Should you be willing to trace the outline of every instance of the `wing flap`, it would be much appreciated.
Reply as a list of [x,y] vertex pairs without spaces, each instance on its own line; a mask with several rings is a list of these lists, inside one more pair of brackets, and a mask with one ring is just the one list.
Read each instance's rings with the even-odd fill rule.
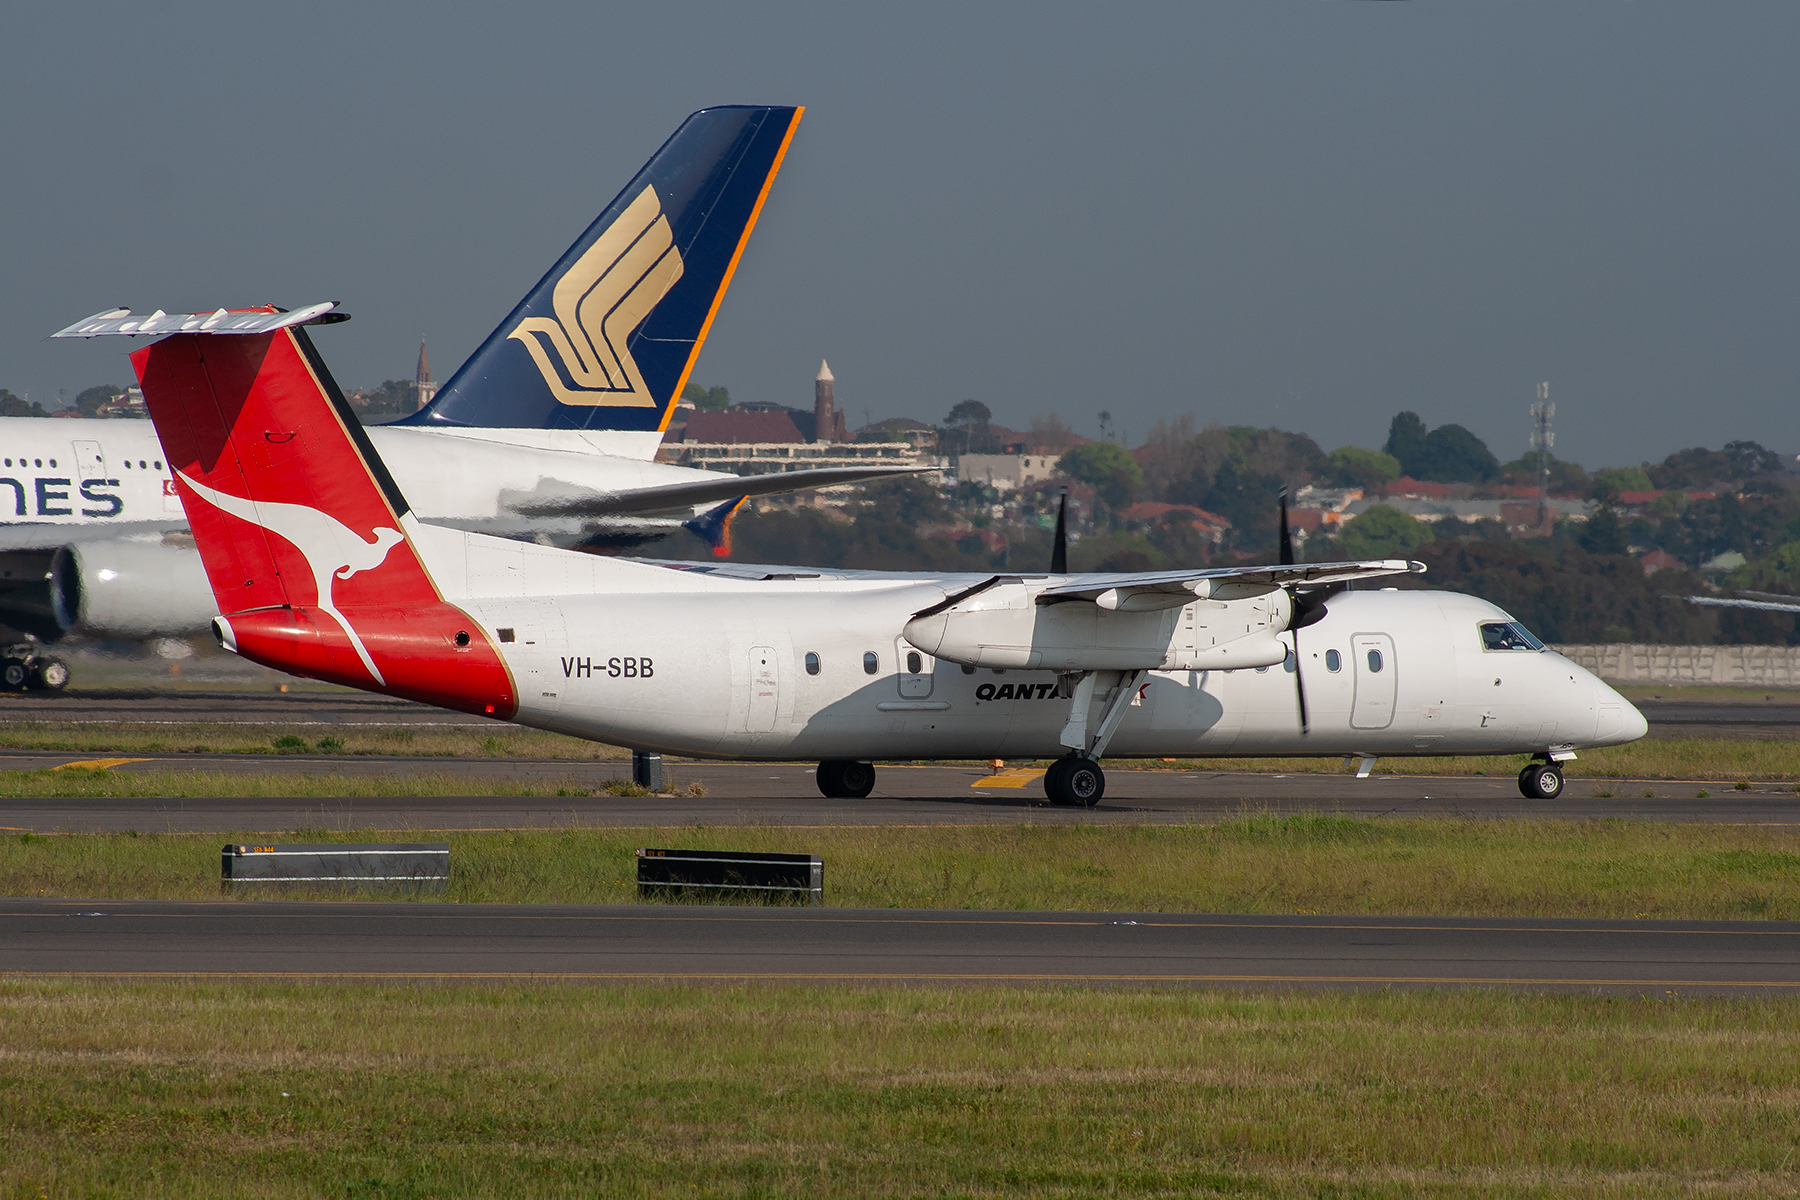
[[939,468],[886,464],[848,467],[830,467],[741,477],[717,471],[713,478],[658,485],[610,493],[577,491],[555,496],[536,496],[503,501],[512,512],[527,518],[575,518],[660,513],[739,498],[780,494],[812,488],[825,487],[935,471]]
[[1038,605],[1077,600],[1091,601],[1106,610],[1143,611],[1183,606],[1197,599],[1243,599],[1287,586],[1341,582],[1400,574],[1423,574],[1426,564],[1404,560],[1366,560],[1362,561],[1213,568],[1182,571],[1083,575],[1038,591],[1036,598]]

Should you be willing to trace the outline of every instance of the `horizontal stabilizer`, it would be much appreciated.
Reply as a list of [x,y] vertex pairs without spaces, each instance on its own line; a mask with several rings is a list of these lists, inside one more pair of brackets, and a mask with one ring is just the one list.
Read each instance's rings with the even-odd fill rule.
[[532,499],[507,504],[511,512],[530,518],[580,518],[656,512],[751,497],[783,494],[796,491],[934,471],[939,468],[886,465],[835,467],[750,476],[710,473],[715,477],[609,493],[583,491],[547,498],[534,493]]
[[134,316],[129,308],[110,309],[93,315],[50,335],[54,338],[90,338],[98,336],[161,336],[179,333],[196,333],[250,335],[271,333],[284,328],[312,324],[329,324],[349,320],[348,314],[333,312],[338,302],[326,302],[291,311],[282,311],[269,307],[229,311],[222,308],[209,313],[169,314],[161,310],[142,316]]
[[1796,614],[1800,614],[1800,596],[1785,602],[1713,597],[1668,595],[1664,598],[1683,600],[1691,604],[1703,606],[1744,609],[1760,611]]

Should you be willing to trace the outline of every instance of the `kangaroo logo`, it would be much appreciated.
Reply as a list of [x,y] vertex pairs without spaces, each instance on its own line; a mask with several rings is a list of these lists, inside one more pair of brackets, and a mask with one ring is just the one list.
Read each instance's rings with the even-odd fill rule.
[[[657,407],[625,341],[682,276],[683,262],[653,186],[647,187],[559,279],[552,292],[556,318],[525,317],[507,337],[520,341],[531,355],[551,392],[565,405]],[[561,367],[551,361],[550,349],[555,351]]]
[[386,683],[359,636],[334,604],[333,579],[348,579],[359,572],[376,568],[384,562],[390,549],[405,538],[396,528],[378,527],[373,530],[375,541],[369,543],[337,519],[312,507],[278,502],[256,502],[211,489],[178,471],[174,472],[194,492],[220,510],[282,537],[302,553],[313,573],[318,594],[317,606],[343,628],[366,668],[379,684]]

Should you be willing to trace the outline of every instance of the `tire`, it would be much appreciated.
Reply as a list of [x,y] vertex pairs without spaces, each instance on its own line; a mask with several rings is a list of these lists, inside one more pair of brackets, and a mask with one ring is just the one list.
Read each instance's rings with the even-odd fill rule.
[[1560,769],[1554,762],[1530,765],[1520,776],[1520,791],[1528,798],[1548,800],[1556,800],[1564,788],[1564,779]]
[[70,680],[70,669],[64,661],[57,658],[46,658],[39,661],[30,672],[31,686],[42,690],[59,691],[66,687]]
[[871,793],[875,782],[876,772],[871,763],[854,760],[824,760],[819,763],[815,777],[818,788],[824,797],[836,799],[864,799]]
[[0,684],[5,690],[14,691],[24,690],[28,679],[28,671],[24,664],[10,660],[0,672]]
[[1056,760],[1043,778],[1046,796],[1055,804],[1065,806],[1093,807],[1103,798],[1105,785],[1104,774],[1098,764],[1083,758],[1070,757]]

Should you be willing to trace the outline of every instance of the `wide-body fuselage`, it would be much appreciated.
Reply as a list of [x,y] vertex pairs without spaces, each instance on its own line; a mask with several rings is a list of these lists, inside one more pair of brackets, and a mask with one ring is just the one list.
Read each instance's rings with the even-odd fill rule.
[[[1067,752],[1058,739],[1071,708],[1054,672],[971,667],[932,658],[909,644],[901,632],[912,615],[945,596],[943,584],[920,581],[862,591],[772,580],[742,591],[463,601],[466,611],[489,627],[518,686],[520,723],[645,750],[736,758],[1043,758]],[[1106,756],[1536,754],[1625,742],[1644,735],[1644,718],[1613,689],[1552,650],[1486,648],[1480,627],[1511,618],[1473,596],[1431,591],[1356,591],[1333,597],[1323,620],[1298,631],[1298,658],[1258,669],[1153,672],[1140,684]],[[1303,732],[1298,690],[1302,686],[1308,720]]]

